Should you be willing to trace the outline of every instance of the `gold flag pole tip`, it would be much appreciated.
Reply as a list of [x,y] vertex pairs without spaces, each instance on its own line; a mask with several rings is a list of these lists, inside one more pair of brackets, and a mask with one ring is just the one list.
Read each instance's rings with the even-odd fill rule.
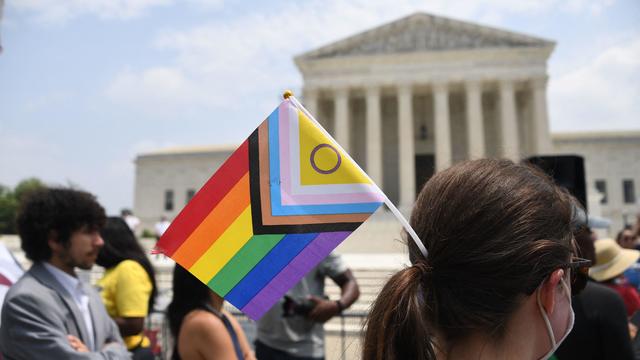
[[283,97],[285,100],[292,96],[294,96],[293,92],[290,90],[285,90],[283,94]]

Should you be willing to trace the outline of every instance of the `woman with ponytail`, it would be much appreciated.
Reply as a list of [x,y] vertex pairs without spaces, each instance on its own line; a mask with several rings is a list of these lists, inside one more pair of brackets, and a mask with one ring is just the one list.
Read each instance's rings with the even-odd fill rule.
[[408,241],[410,259],[413,265],[393,275],[382,289],[367,318],[363,344],[363,360],[444,359],[545,359],[550,357],[573,327],[572,294],[579,291],[589,262],[574,257],[571,225],[574,206],[570,196],[538,169],[504,160],[476,160],[458,164],[433,176],[422,189],[415,203],[410,222],[428,252],[426,258],[412,241]]

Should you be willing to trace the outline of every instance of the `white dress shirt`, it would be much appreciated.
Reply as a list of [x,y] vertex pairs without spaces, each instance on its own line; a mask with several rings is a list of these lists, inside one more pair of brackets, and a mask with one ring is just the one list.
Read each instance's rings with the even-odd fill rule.
[[89,308],[89,297],[86,291],[85,291],[83,283],[76,277],[70,275],[56,267],[46,262],[43,262],[45,267],[65,289],[69,293],[80,310],[83,316],[86,327],[89,333],[89,343],[85,344],[90,350],[95,350],[94,345],[94,337],[95,337],[92,320]]

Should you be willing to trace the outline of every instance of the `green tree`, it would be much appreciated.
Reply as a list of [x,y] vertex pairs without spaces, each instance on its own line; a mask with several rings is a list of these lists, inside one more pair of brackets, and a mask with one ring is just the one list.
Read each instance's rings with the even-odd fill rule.
[[5,186],[0,185],[0,234],[11,234],[15,233],[15,217],[17,209],[17,202],[11,189]]
[[14,189],[13,193],[15,198],[18,203],[23,200],[25,196],[26,196],[31,192],[42,188],[46,186],[42,181],[37,178],[29,178],[19,182]]
[[28,178],[18,183],[12,191],[9,187],[0,184],[0,234],[16,234],[15,221],[20,201],[31,192],[46,186],[42,181],[36,178]]

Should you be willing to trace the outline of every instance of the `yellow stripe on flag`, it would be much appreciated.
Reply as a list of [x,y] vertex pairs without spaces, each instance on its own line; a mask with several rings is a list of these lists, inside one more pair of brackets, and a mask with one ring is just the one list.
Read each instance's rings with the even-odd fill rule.
[[189,270],[194,275],[204,283],[208,283],[224,266],[248,241],[253,235],[252,228],[251,205],[247,207],[213,244],[208,249]]

